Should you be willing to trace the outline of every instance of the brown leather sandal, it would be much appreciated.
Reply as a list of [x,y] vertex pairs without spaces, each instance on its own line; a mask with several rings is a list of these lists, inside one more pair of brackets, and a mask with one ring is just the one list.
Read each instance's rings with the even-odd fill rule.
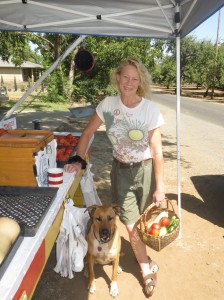
[[[152,272],[153,273],[157,273],[159,271],[159,267],[156,262],[150,259],[149,262],[149,266]],[[155,271],[153,270],[158,269]]]
[[[149,274],[143,277],[144,283],[144,292],[147,297],[151,297],[153,295],[157,282],[157,272],[159,271],[159,267],[156,262],[152,260],[149,257],[149,266],[152,272],[152,273]],[[151,281],[148,280],[150,279]]]
[[[143,281],[144,279],[144,292],[147,297],[151,297],[153,294],[155,290],[157,282],[157,275],[156,273],[153,273],[149,274],[145,276],[144,275]],[[150,281],[147,280],[151,279],[150,280]]]

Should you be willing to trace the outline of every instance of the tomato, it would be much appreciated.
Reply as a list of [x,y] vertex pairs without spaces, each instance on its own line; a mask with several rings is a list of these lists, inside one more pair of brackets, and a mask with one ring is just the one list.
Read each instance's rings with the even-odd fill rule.
[[66,138],[69,139],[73,139],[73,135],[71,134],[67,134]]
[[154,223],[151,225],[151,229],[160,229],[161,227],[162,226],[158,223]]
[[151,228],[149,232],[149,234],[155,236],[159,236],[160,234],[160,229],[155,228],[153,229]]
[[76,146],[78,144],[77,140],[71,140],[70,145],[72,146]]
[[170,219],[167,217],[162,217],[160,221],[160,223],[161,227],[165,226],[169,226],[170,222]]

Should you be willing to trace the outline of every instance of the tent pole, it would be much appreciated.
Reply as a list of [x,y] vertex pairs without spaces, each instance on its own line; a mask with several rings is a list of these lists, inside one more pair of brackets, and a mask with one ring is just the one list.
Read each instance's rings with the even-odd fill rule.
[[48,75],[56,69],[56,68],[61,62],[62,61],[84,40],[86,36],[84,35],[82,36],[81,36],[72,44],[68,47],[65,51],[51,66],[36,82],[33,86],[30,87],[27,91],[20,99],[6,114],[2,119],[2,121],[10,117],[18,106],[23,103],[24,100],[35,90]]
[[[178,35],[176,38],[176,129],[177,149],[177,182],[178,202],[178,215],[181,221],[181,180],[180,161],[180,89],[181,85],[180,80],[180,38]],[[180,228],[179,237],[183,236],[182,235],[182,222],[180,222]]]

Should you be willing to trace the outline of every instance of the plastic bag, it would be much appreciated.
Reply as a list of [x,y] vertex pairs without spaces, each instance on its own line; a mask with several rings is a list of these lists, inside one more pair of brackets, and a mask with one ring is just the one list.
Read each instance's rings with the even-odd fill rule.
[[83,196],[84,204],[85,202],[86,207],[88,207],[92,205],[102,205],[101,200],[100,200],[95,187],[93,179],[93,174],[90,170],[92,166],[92,164],[88,163],[85,172],[82,178],[81,179],[80,184]]
[[71,279],[74,277],[73,272],[81,272],[84,267],[84,258],[87,252],[88,246],[86,239],[85,239],[88,221],[90,220],[89,214],[86,210],[86,208],[79,208],[74,206],[72,199],[68,199],[65,205],[65,209],[62,222],[57,240],[56,241],[56,257],[57,263],[54,269],[55,272],[59,273],[63,277],[68,277]]

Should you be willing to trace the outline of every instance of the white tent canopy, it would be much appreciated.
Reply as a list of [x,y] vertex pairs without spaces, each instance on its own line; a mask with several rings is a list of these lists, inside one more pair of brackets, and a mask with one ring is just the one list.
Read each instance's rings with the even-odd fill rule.
[[[0,0],[0,31],[46,32],[57,33],[69,33],[81,36],[50,68],[40,79],[36,84],[40,84],[48,74],[54,70],[59,62],[64,58],[88,35],[135,37],[141,37],[169,39],[176,39],[176,50],[177,79],[176,83],[177,89],[177,138],[178,192],[178,213],[181,218],[181,200],[180,177],[180,38],[184,37],[223,6],[224,6],[224,0],[120,0],[26,0]],[[36,88],[35,84],[20,100],[17,104],[18,105]],[[11,109],[4,117],[8,117],[15,110]]]
[[0,0],[0,30],[24,31],[62,33],[70,33],[80,35],[103,35],[141,37],[162,38],[174,38],[178,33],[183,38],[202,22],[223,6],[223,0],[212,0],[208,1],[202,0],[114,0],[46,0]]

